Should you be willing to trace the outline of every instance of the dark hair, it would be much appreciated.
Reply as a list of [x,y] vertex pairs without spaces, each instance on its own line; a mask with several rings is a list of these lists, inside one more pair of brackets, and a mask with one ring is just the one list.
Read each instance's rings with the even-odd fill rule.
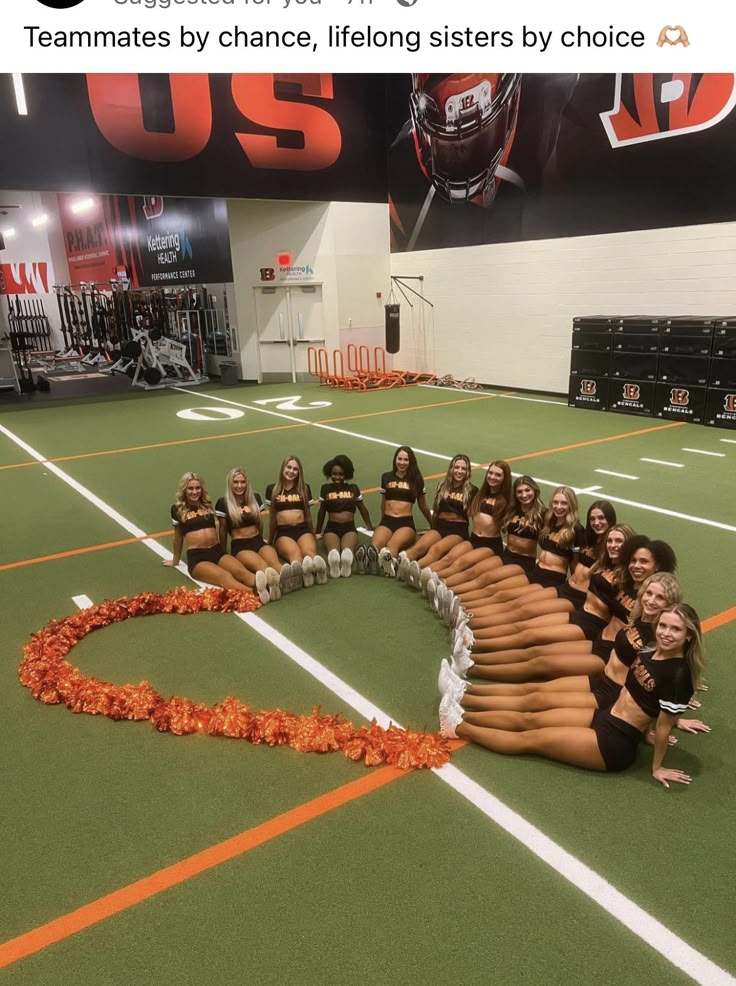
[[330,478],[334,466],[338,466],[342,469],[346,480],[351,480],[354,475],[354,466],[352,460],[346,455],[339,454],[325,463],[322,470],[325,477]]
[[676,572],[677,564],[675,552],[668,543],[660,540],[651,540],[647,535],[637,534],[627,539],[623,547],[619,560],[619,566],[626,574],[634,554],[641,549],[646,549],[650,551],[655,562],[657,572]]
[[424,491],[424,479],[418,464],[414,451],[409,446],[399,446],[394,453],[392,468],[395,475],[396,473],[396,464],[399,453],[403,451],[406,453],[409,459],[409,463],[406,474],[406,478],[415,496],[419,496]]
[[589,506],[586,517],[586,525],[585,529],[586,535],[586,544],[591,545],[596,543],[597,537],[591,529],[590,522],[592,511],[596,509],[600,510],[604,515],[608,523],[609,528],[613,526],[617,523],[617,518],[615,510],[612,504],[606,500],[596,500]]

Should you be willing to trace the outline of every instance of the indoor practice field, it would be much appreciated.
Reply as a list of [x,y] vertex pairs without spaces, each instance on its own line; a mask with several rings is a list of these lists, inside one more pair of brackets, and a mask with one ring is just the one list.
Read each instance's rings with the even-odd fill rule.
[[[736,868],[731,840],[734,816],[734,729],[727,716],[728,696],[734,694],[736,629],[734,478],[736,431],[570,408],[560,396],[419,387],[351,394],[304,384],[186,388],[75,402],[42,402],[0,407],[0,478],[6,510],[0,547],[2,617],[0,811],[3,817],[0,982],[6,984],[376,983],[623,984],[736,984]],[[196,470],[217,498],[231,466],[243,466],[261,494],[287,455],[298,454],[315,494],[323,481],[322,464],[339,452],[351,456],[374,523],[379,517],[378,483],[400,443],[414,447],[431,496],[453,453],[465,452],[478,467],[500,457],[538,481],[545,496],[562,483],[577,489],[583,516],[593,498],[611,499],[621,522],[674,545],[686,598],[704,620],[708,687],[697,715],[712,727],[711,735],[682,734],[665,761],[692,774],[693,784],[665,789],[650,778],[651,747],[641,747],[636,766],[621,774],[597,774],[537,759],[504,757],[456,743],[449,765],[438,771],[369,767],[337,753],[308,754],[231,739],[157,732],[150,722],[116,722],[36,701],[17,679],[24,643],[45,624],[92,603],[191,584],[186,574],[161,565],[172,544],[169,513],[180,475]],[[68,659],[85,673],[115,683],[150,681],[159,692],[213,704],[234,695],[253,708],[340,713],[358,725],[375,718],[431,732],[438,728],[437,671],[449,651],[449,632],[419,592],[394,579],[356,575],[287,595],[245,617],[212,613],[131,620],[96,631],[80,642]]]

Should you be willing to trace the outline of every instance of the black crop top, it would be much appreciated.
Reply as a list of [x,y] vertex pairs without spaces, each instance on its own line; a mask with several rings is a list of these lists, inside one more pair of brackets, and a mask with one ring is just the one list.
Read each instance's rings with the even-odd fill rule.
[[[242,510],[241,517],[238,524],[233,524],[232,520],[228,512],[225,497],[220,497],[215,504],[215,513],[217,517],[225,519],[228,533],[232,532],[233,529],[244,528],[255,526],[259,526],[259,513],[252,513],[246,506]],[[259,509],[262,505],[262,500],[259,494],[255,492],[254,496]]]
[[649,645],[654,639],[654,625],[637,619],[634,624],[629,625],[619,630],[615,637],[614,648],[616,655],[625,666],[630,668],[640,650]]
[[553,530],[538,542],[541,551],[547,551],[553,554],[571,561],[576,554],[584,544],[585,534],[584,530],[580,524],[576,524],[574,530],[574,535],[572,543],[569,547],[562,547],[559,543],[559,538],[560,534],[559,530]]
[[[412,503],[416,502],[417,496],[413,491],[409,483],[406,479],[399,479],[394,472],[387,472],[382,475],[380,489],[386,500],[392,500]],[[423,486],[419,493],[420,496],[425,493],[425,489]]]
[[207,511],[186,509],[183,519],[180,517],[177,505],[173,503],[170,513],[172,522],[175,528],[179,527],[184,535],[188,534],[194,531],[216,527],[215,514],[211,509]]
[[578,556],[577,562],[586,568],[591,568],[595,562],[598,554],[598,543],[588,544],[587,542],[581,549]]
[[358,486],[353,483],[337,485],[332,482],[322,485],[319,500],[324,504],[328,514],[344,512],[355,513],[357,504],[363,501],[363,496]]
[[662,660],[653,660],[654,647],[647,647],[640,651],[632,664],[626,679],[625,686],[638,706],[653,719],[662,711],[672,715],[680,715],[686,711],[694,690],[691,674],[685,658],[673,658]]
[[[464,501],[462,490],[456,491],[448,490],[437,502],[435,510],[435,514],[444,513],[451,513],[456,515],[464,520],[468,520],[468,513]],[[468,501],[468,507],[479,490],[473,485],[470,489]]]
[[265,502],[269,507],[273,504],[277,513],[282,511],[291,510],[300,510],[306,513],[309,508],[309,503],[312,499],[312,493],[309,484],[306,484],[307,502],[305,503],[302,497],[296,489],[289,491],[284,491],[275,498],[273,496],[273,491],[276,484],[269,484],[266,489],[265,494]]
[[541,523],[537,525],[529,524],[523,512],[512,515],[507,525],[507,535],[511,535],[523,540],[537,541],[541,528]]

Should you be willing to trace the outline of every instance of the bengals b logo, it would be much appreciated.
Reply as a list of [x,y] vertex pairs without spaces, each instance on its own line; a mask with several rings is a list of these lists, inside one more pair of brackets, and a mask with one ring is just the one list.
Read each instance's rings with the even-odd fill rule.
[[275,273],[274,268],[268,267],[266,268],[260,268],[259,272],[261,281],[275,281]]
[[723,405],[725,412],[736,413],[736,394],[729,393],[725,396]]
[[672,388],[670,395],[670,400],[671,404],[679,406],[687,406],[689,403],[689,391],[684,389],[676,389]]
[[635,401],[640,399],[640,389],[638,384],[626,383],[623,388],[622,395],[623,399]]
[[596,394],[597,389],[596,380],[583,379],[580,383],[580,395],[592,396]]
[[162,215],[164,210],[164,200],[162,196],[154,195],[147,195],[143,197],[143,211],[146,219],[151,220]]

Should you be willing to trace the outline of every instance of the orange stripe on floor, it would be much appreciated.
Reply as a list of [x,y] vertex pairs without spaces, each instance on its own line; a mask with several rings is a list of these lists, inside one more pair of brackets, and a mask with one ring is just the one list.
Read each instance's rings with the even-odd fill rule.
[[[288,424],[208,436],[202,436],[136,446],[81,453],[45,459],[42,463],[35,460],[24,462],[1,465],[0,471],[41,465],[45,462],[58,463],[90,458],[190,444],[210,441],[244,437],[297,428],[311,427],[317,424],[330,424],[334,422],[343,422],[388,414],[394,414],[491,399],[502,395],[490,394],[468,398],[373,412],[330,419],[320,419],[316,421],[292,422]],[[257,410],[246,406],[245,410]]]
[[509,457],[507,461],[513,462],[535,457],[572,450],[618,440],[623,439],[683,426],[686,422],[676,421],[635,431],[594,439],[550,449]]
[[0,945],[0,969],[21,960],[206,871],[235,858],[267,842],[404,776],[406,772],[394,767],[385,767],[370,771],[359,779],[344,785],[240,834],[206,849],[50,922],[6,942]]
[[18,561],[0,565],[0,572],[3,571],[27,566],[39,563],[68,558],[88,553],[136,543],[150,539],[158,539],[172,534],[172,529],[143,536],[128,538],[112,542],[88,546],[48,555]]
[[736,620],[736,606],[731,608],[713,616],[703,621],[701,625],[704,633],[718,628]]

